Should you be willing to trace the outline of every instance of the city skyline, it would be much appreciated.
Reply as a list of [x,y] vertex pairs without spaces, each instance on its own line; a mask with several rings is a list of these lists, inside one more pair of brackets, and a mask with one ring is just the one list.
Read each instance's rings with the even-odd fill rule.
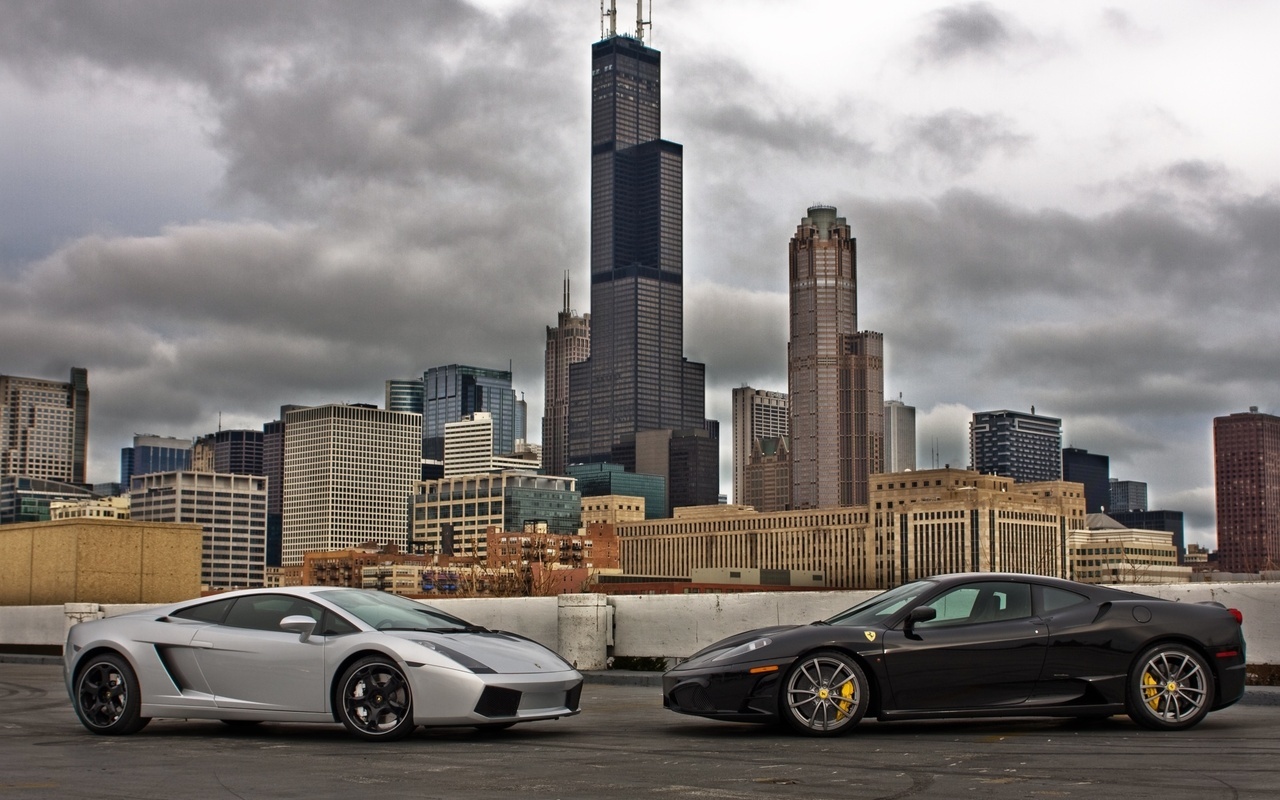
[[[1152,506],[1186,511],[1188,541],[1213,544],[1212,418],[1256,406],[1273,414],[1279,387],[1273,289],[1280,211],[1279,120],[1255,86],[1280,60],[1265,37],[1280,21],[1280,10],[1267,4],[877,4],[659,3],[650,40],[664,58],[663,136],[684,145],[685,354],[707,366],[706,417],[728,421],[733,386],[786,390],[786,244],[798,210],[817,202],[838,206],[860,244],[860,326],[886,334],[885,394],[916,405],[919,465],[967,463],[967,421],[975,409],[1035,407],[1064,421],[1063,444],[1109,455],[1112,477],[1149,483]],[[72,8],[5,0],[0,43],[0,218],[0,373],[62,380],[71,366],[87,367],[93,389],[89,481],[110,481],[133,433],[191,436],[275,420],[281,403],[381,402],[384,379],[451,362],[507,368],[539,420],[544,329],[556,319],[564,270],[588,286],[589,46],[601,37],[598,3],[498,1],[407,6],[298,8],[265,2]],[[721,432],[722,492],[730,485],[730,431]]]

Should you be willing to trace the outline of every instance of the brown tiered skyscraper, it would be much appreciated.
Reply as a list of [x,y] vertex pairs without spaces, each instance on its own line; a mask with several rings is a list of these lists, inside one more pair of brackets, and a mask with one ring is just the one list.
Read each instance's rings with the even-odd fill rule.
[[568,443],[569,373],[570,364],[586,361],[590,354],[590,314],[576,315],[570,305],[569,279],[567,274],[564,280],[564,305],[558,316],[557,326],[546,328],[544,416],[542,435],[543,448],[542,463],[546,473],[556,476],[564,475],[567,463]]
[[790,243],[790,337],[788,349],[788,379],[791,417],[792,507],[796,509],[867,504],[869,475],[883,470],[883,337],[881,333],[857,330],[856,276],[856,242],[845,219],[838,217],[835,207],[817,206],[809,208]]
[[1251,572],[1280,569],[1280,417],[1260,412],[1254,407],[1248,411],[1214,419],[1215,480],[1219,568],[1227,572]]

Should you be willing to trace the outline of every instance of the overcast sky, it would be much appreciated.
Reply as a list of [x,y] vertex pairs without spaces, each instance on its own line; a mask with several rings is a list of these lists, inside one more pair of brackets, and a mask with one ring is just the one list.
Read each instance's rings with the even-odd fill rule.
[[[1064,444],[1110,455],[1112,477],[1148,481],[1152,507],[1186,511],[1189,541],[1213,544],[1212,418],[1251,407],[1280,413],[1280,121],[1275,94],[1280,71],[1280,4],[1270,0],[1030,3],[655,0],[648,41],[663,52],[663,136],[684,145],[686,356],[707,365],[708,414],[722,420],[723,490],[729,492],[730,395],[736,385],[786,391],[787,243],[810,204],[835,204],[858,238],[859,326],[886,335],[886,393],[918,408],[918,465],[968,465],[967,426],[972,411],[1011,408],[1063,418]],[[259,427],[287,403],[383,402],[383,382],[454,362],[514,370],[515,387],[529,400],[531,439],[539,439],[545,326],[555,324],[565,269],[574,277],[573,306],[587,312],[590,45],[601,37],[599,0],[360,2],[0,0],[0,373],[66,380],[70,366],[88,367],[92,395],[90,480],[118,480],[119,451],[138,433],[188,437],[230,427]],[[635,6],[622,0],[619,28],[631,29]]]

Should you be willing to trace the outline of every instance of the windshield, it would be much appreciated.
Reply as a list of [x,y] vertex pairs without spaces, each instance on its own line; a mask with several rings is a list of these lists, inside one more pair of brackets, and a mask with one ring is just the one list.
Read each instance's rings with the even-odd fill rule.
[[895,588],[874,596],[865,601],[826,620],[826,624],[846,626],[864,626],[874,624],[884,624],[887,619],[930,589],[935,585],[933,581],[916,581]]
[[315,595],[342,609],[366,624],[378,630],[408,630],[438,632],[475,631],[484,630],[431,606],[392,594],[369,591],[324,591]]

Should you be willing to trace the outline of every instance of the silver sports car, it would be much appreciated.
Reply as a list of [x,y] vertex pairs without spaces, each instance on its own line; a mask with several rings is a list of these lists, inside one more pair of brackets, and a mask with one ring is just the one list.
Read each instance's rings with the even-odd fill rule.
[[65,654],[65,678],[74,708],[85,727],[97,734],[130,734],[143,728],[153,717],[221,720],[235,726],[263,722],[339,722],[362,739],[385,741],[406,737],[417,725],[504,728],[517,723],[578,714],[582,675],[552,651],[525,637],[475,626],[428,605],[381,592],[331,587],[296,587],[232,592],[75,625],[69,631]]

